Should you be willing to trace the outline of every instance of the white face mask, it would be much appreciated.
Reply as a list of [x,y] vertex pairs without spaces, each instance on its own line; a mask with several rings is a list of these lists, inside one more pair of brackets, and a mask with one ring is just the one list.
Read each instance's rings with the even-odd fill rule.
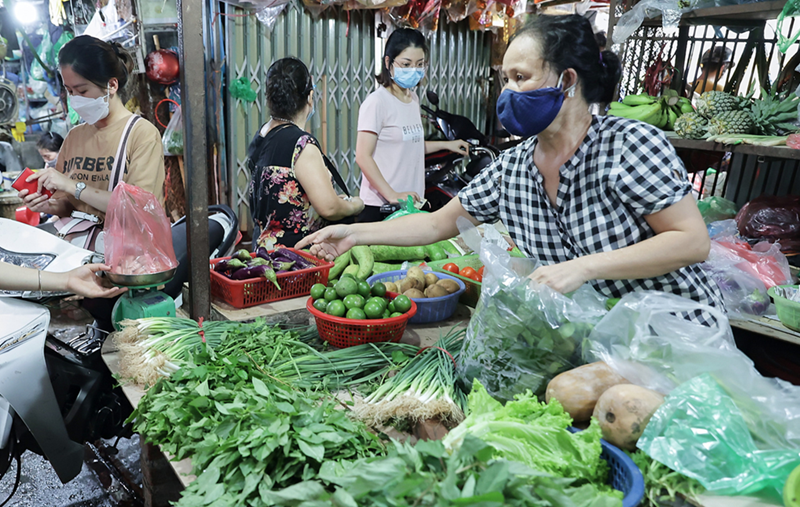
[[96,98],[91,98],[80,96],[70,96],[69,101],[71,107],[86,123],[93,124],[107,117],[109,113],[109,102],[110,98],[108,90],[106,95]]

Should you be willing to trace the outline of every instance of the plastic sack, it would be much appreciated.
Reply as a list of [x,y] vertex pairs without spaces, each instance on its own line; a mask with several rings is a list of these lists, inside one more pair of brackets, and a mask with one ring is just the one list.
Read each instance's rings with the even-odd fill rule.
[[396,211],[383,220],[388,221],[397,218],[411,214],[420,213],[427,213],[427,212],[420,210],[415,207],[413,196],[409,196],[405,202],[400,202],[400,209]]
[[718,221],[735,218],[738,210],[735,203],[722,197],[713,196],[704,198],[697,202],[698,207],[706,225]]
[[[750,358],[736,348],[727,318],[718,310],[672,294],[650,291],[628,293],[594,328],[583,348],[585,362],[602,361],[630,382],[668,395],[676,386],[704,373],[710,374],[733,399],[761,449],[788,449],[800,447],[800,388],[778,379],[767,379],[759,374]],[[716,325],[711,327],[686,320],[684,316],[701,310],[714,318]]]
[[707,263],[717,264],[726,263],[732,264],[741,270],[761,280],[767,288],[777,285],[781,285],[791,283],[792,277],[788,260],[782,252],[779,244],[775,244],[764,241],[752,246],[746,241],[730,236],[719,236],[712,239],[711,246]]
[[738,228],[734,219],[729,219],[727,220],[723,220],[707,224],[707,228],[711,239],[724,236],[734,236],[738,235]]
[[708,373],[694,378],[676,388],[651,418],[637,444],[651,458],[686,476],[697,480],[710,492],[721,494],[749,494],[764,490],[779,499],[788,474],[800,463],[800,452],[796,449],[759,449],[742,413],[732,397]]
[[184,151],[183,134],[182,115],[180,106],[176,108],[166,128],[162,137],[163,153],[166,156],[176,156],[183,155]]
[[746,203],[735,217],[741,236],[748,238],[767,240],[771,242],[780,241],[782,251],[800,251],[800,196],[790,195],[780,197],[763,195]]
[[770,300],[765,284],[757,277],[740,269],[735,262],[710,255],[708,260],[701,265],[717,285],[722,295],[725,306],[730,317],[738,317],[742,315],[765,315],[770,305]]
[[109,201],[105,222],[105,259],[113,273],[129,275],[152,274],[170,270],[178,265],[174,251],[169,221],[161,205],[154,195],[136,186],[121,182],[115,188]]
[[640,27],[646,18],[662,14],[662,25],[666,34],[677,33],[679,23],[682,12],[687,12],[697,7],[697,0],[643,0],[619,18],[613,32],[613,44],[621,44]]
[[785,5],[782,11],[779,15],[777,19],[776,31],[778,35],[778,47],[781,52],[785,54],[788,49],[800,38],[800,31],[788,38],[784,33],[784,22],[786,18],[800,15],[800,0],[788,0]]
[[535,394],[543,394],[549,381],[558,374],[580,365],[580,345],[606,312],[605,299],[586,284],[570,298],[557,292],[547,286],[533,283],[527,276],[535,269],[536,263],[530,259],[511,257],[504,247],[496,245],[491,239],[483,240],[480,257],[485,267],[480,300],[469,324],[458,361],[459,379],[467,391],[476,377],[493,397],[504,402],[513,399],[514,395],[530,390]]
[[[36,51],[36,52],[39,57],[48,67],[52,67],[54,63],[53,59],[51,58],[53,45],[50,36],[49,32],[46,32],[43,37],[41,42]],[[44,81],[48,79],[47,73],[38,59],[34,59],[30,67],[30,77],[35,80]]]
[[233,81],[230,86],[230,93],[232,97],[251,103],[255,101],[257,96],[256,92],[253,90],[249,81],[246,77],[242,76]]
[[276,0],[278,1],[265,2],[263,7],[259,7],[255,12],[256,18],[270,31],[271,31],[280,15],[285,9],[288,4],[288,1],[282,0]]

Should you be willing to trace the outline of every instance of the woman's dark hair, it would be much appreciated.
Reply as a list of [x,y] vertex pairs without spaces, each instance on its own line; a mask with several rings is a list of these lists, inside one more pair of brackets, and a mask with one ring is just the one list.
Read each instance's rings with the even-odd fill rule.
[[[422,33],[417,30],[409,28],[398,28],[389,37],[386,43],[383,57],[381,61],[382,70],[376,77],[379,84],[385,87],[389,87],[393,82],[390,71],[390,67],[399,54],[409,47],[422,49],[426,56],[428,53],[428,45]],[[387,66],[386,58],[388,57],[389,61]]]
[[528,36],[537,42],[545,65],[559,74],[568,69],[574,69],[579,78],[584,99],[589,103],[609,103],[613,98],[614,92],[621,75],[621,63],[616,54],[607,50],[601,53],[590,22],[584,17],[577,15],[567,15],[557,16],[539,15],[527,24],[516,34],[515,39]]
[[607,40],[606,33],[602,31],[600,32],[595,33],[595,39],[600,49],[601,48],[605,48],[607,45]]
[[303,108],[307,103],[309,95],[313,88],[312,78],[305,64],[299,59],[292,57],[287,57],[275,61],[268,70],[267,77],[266,95],[271,117],[292,120]]
[[42,135],[38,140],[36,144],[37,149],[41,149],[56,153],[59,152],[63,143],[63,139],[61,135],[51,132],[47,132]]
[[73,71],[103,89],[107,88],[109,80],[115,77],[118,81],[120,93],[124,89],[133,70],[134,64],[132,57],[119,44],[106,42],[91,36],[83,35],[75,38],[64,45],[59,52],[59,66],[71,66]]

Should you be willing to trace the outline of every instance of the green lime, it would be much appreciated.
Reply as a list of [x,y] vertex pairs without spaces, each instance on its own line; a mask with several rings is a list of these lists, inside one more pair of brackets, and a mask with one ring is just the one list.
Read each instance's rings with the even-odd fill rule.
[[333,287],[329,287],[325,289],[324,294],[323,296],[325,300],[329,301],[329,302],[340,298],[337,294],[337,293]]
[[332,316],[337,317],[344,317],[347,310],[344,304],[341,300],[335,300],[328,303],[326,313]]
[[328,302],[328,301],[323,298],[319,298],[313,302],[313,307],[319,311],[322,312],[326,312],[327,307],[329,303]]
[[390,317],[391,313],[387,310],[386,309],[383,313],[382,318],[385,319]]
[[358,284],[355,279],[348,277],[342,277],[336,284],[334,288],[339,297],[343,298],[348,295],[357,294],[358,292]]
[[357,294],[352,294],[344,297],[343,301],[346,308],[351,309],[355,308],[362,309],[365,305],[365,299],[361,295]]
[[408,312],[411,308],[411,300],[407,296],[403,295],[399,295],[393,300],[396,312],[404,313]]
[[391,312],[389,313],[393,313],[396,311],[394,302],[393,301],[389,301],[387,307],[387,311]]
[[327,287],[334,287],[335,285],[338,281],[338,279],[332,279],[334,280],[329,280]]
[[364,281],[359,281],[358,284],[358,294],[359,294],[365,298],[369,298],[370,297],[371,289],[368,283]]
[[372,297],[367,300],[367,304],[371,302],[377,303],[381,306],[382,310],[384,310],[388,308],[388,302],[386,299],[379,297]]
[[372,286],[371,291],[372,295],[374,296],[383,298],[385,296],[386,292],[386,286],[381,282],[377,282]]
[[374,319],[381,318],[383,314],[384,310],[383,306],[379,303],[375,301],[371,300],[364,306],[364,312],[369,319]]
[[403,315],[403,313],[397,312],[392,312],[394,313],[390,314],[390,318],[393,318],[398,317]]
[[322,284],[318,283],[312,286],[310,290],[310,295],[312,299],[317,300],[324,297],[325,289],[326,291],[326,286]]
[[355,319],[362,320],[366,319],[366,315],[364,311],[362,309],[358,308],[352,308],[347,311],[346,318],[351,319]]

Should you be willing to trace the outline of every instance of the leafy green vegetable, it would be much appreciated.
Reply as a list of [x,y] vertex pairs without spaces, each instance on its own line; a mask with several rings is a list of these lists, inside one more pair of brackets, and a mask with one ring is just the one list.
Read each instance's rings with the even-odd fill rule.
[[278,352],[256,335],[233,335],[214,351],[207,349],[169,378],[160,380],[143,398],[132,416],[135,431],[179,459],[190,456],[198,478],[184,492],[177,506],[243,505],[254,506],[273,505],[280,494],[274,491],[293,485],[296,497],[302,489],[308,499],[318,494],[320,489],[307,484],[317,476],[322,464],[371,456],[383,451],[380,442],[363,424],[351,420],[332,398],[318,393],[298,391],[286,384],[262,372],[261,364],[267,364]]
[[587,312],[586,316],[582,315],[577,303],[545,287],[532,289],[527,278],[519,277],[497,287],[488,280],[484,283],[484,291],[469,326],[461,357],[459,374],[467,389],[474,379],[479,379],[491,395],[502,401],[512,400],[515,394],[530,390],[537,395],[543,394],[548,381],[558,374],[581,364],[579,345],[591,332],[597,312]]
[[609,470],[607,462],[601,458],[601,431],[595,419],[587,430],[573,434],[567,429],[573,421],[555,399],[548,404],[539,402],[530,392],[519,395],[504,406],[490,396],[480,382],[476,380],[468,399],[468,417],[446,436],[443,442],[448,449],[459,450],[469,436],[478,437],[487,443],[493,450],[493,456],[519,462],[533,469],[559,477],[575,479],[577,485],[587,483],[594,487],[597,495],[621,498],[621,494],[606,486]]
[[491,459],[492,449],[486,443],[472,436],[467,436],[459,451],[450,455],[439,441],[419,441],[416,446],[395,442],[387,456],[363,459],[355,462],[325,463],[319,473],[319,481],[335,486],[334,493],[322,493],[313,501],[308,501],[309,495],[322,491],[324,485],[312,482],[292,491],[284,490],[271,498],[279,505],[301,505],[305,507],[329,506],[342,507],[474,506],[489,507],[516,506],[591,507],[619,507],[621,500],[604,495],[598,496],[590,485],[579,486],[573,479],[557,478],[533,470],[519,463]]
[[679,495],[695,504],[700,505],[699,497],[705,490],[699,482],[683,475],[654,460],[641,450],[638,450],[634,453],[627,453],[643,473],[645,484],[645,496],[640,506],[645,507],[659,507],[664,500],[675,500],[677,495]]

